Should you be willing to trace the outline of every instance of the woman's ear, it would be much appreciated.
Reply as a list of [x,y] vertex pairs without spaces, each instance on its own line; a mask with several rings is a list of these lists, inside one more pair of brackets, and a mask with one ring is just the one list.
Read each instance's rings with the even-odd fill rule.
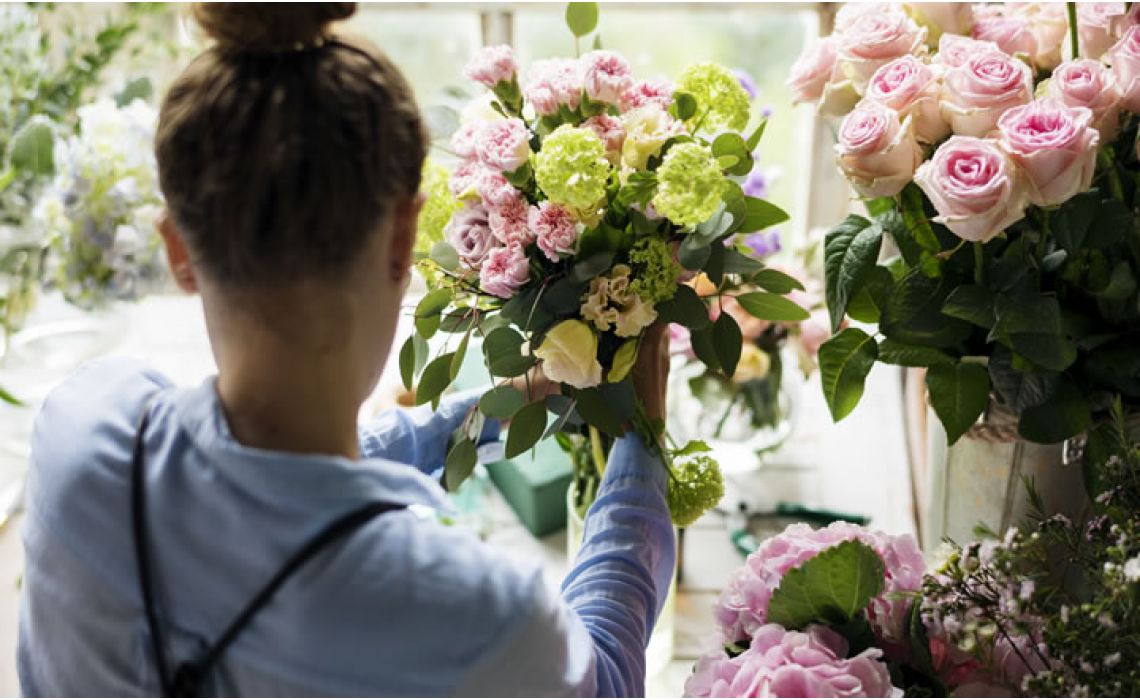
[[190,262],[189,253],[182,235],[175,224],[173,218],[165,207],[156,220],[156,226],[163,239],[170,269],[176,283],[181,290],[188,293],[195,293],[199,290],[196,277]]
[[390,278],[395,283],[403,283],[407,277],[412,261],[412,257],[418,225],[418,217],[426,199],[424,193],[417,193],[415,197],[403,201],[397,204],[394,218],[390,248]]

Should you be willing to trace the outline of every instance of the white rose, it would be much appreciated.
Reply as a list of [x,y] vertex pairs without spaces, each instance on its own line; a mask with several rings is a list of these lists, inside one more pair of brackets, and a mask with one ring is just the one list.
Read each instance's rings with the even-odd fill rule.
[[581,321],[570,319],[559,323],[548,332],[539,348],[534,351],[535,356],[543,362],[543,372],[550,380],[572,386],[579,389],[591,388],[602,382],[602,368],[597,359],[597,339],[590,327]]

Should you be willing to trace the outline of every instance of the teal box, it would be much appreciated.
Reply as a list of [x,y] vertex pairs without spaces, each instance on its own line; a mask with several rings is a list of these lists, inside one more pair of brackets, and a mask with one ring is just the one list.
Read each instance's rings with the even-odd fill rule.
[[567,492],[572,479],[571,463],[568,456],[552,438],[539,443],[534,449],[514,458],[486,465],[490,478],[513,508],[527,529],[536,537],[542,537],[565,527],[567,518]]

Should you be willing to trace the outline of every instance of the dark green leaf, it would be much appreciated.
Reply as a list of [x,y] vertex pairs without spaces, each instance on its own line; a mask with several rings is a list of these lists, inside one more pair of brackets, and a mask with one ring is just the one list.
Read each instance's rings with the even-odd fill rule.
[[521,335],[513,329],[508,327],[501,327],[488,334],[484,340],[483,347],[487,364],[492,375],[500,377],[510,377],[521,376],[534,365],[534,357],[521,354],[521,348],[524,341]]
[[413,387],[416,368],[416,344],[414,341],[415,335],[409,336],[401,348],[399,355],[399,366],[401,379],[405,388],[409,390]]
[[880,329],[886,336],[907,344],[935,347],[953,347],[969,336],[972,331],[970,324],[942,315],[941,309],[947,297],[955,285],[944,278],[934,279],[924,276],[919,269],[912,269],[898,281],[884,308],[880,322]]
[[763,117],[753,132],[748,138],[746,144],[749,151],[755,151],[766,129],[768,121],[768,117]]
[[772,268],[764,268],[751,277],[751,283],[769,292],[776,294],[786,294],[794,290],[804,291],[803,283],[791,276]]
[[479,409],[486,416],[502,420],[506,420],[512,417],[526,402],[522,392],[510,385],[505,385],[494,388],[483,395],[479,401]]
[[595,277],[608,270],[613,263],[614,253],[610,252],[604,252],[595,254],[575,264],[570,275],[578,282],[587,282]]
[[1075,361],[1077,354],[1076,346],[1064,335],[1059,304],[1054,297],[1025,295],[1016,297],[1008,294],[1002,294],[997,297],[995,305],[996,322],[989,336],[991,340],[998,340],[1034,364],[1044,369],[1059,371],[1065,370]]
[[1090,228],[1097,216],[1101,203],[1101,195],[1094,191],[1079,194],[1071,198],[1050,215],[1050,229],[1058,246],[1073,255],[1078,254],[1082,249]]
[[823,343],[819,351],[819,361],[822,387],[833,420],[838,421],[850,413],[858,403],[863,393],[865,380],[878,355],[878,346],[873,338],[860,329],[847,328]]
[[997,345],[993,350],[988,365],[992,385],[1003,404],[1015,413],[1020,413],[1026,409],[1041,404],[1055,391],[1061,375],[1055,372],[1044,372],[1018,369],[1014,367],[1014,357],[1011,351],[1003,346]]
[[878,323],[885,308],[894,286],[894,282],[890,273],[887,268],[876,265],[870,269],[859,292],[848,302],[847,315],[857,321],[868,323]]
[[782,625],[790,630],[802,630],[812,623],[842,625],[852,620],[883,590],[885,583],[885,568],[882,560],[873,548],[857,540],[850,540],[825,549],[801,565],[787,572],[770,598],[767,613],[768,622]]
[[455,492],[472,473],[478,461],[477,448],[474,442],[468,438],[464,438],[455,444],[447,454],[444,467],[445,480],[448,491]]
[[990,390],[990,380],[986,368],[978,364],[962,362],[957,364],[936,364],[927,371],[926,381],[931,403],[946,431],[949,444],[954,444],[977,420],[988,406]]
[[696,237],[691,236],[685,238],[681,244],[678,253],[678,260],[683,267],[688,270],[702,270],[711,255],[711,244],[703,244],[696,240]]
[[441,311],[452,301],[452,292],[448,289],[437,289],[429,292],[422,298],[415,310],[415,325],[419,334],[426,339],[430,339],[439,328]]
[[963,285],[953,290],[948,296],[941,309],[942,313],[948,316],[963,320],[986,329],[992,328],[996,320],[994,310],[995,295],[989,290],[983,287],[975,285]]
[[746,207],[744,220],[737,229],[739,233],[750,233],[766,229],[772,226],[788,221],[790,217],[783,209],[765,200],[749,196],[744,199]]
[[726,254],[726,248],[723,244],[715,243],[710,246],[710,255],[704,266],[704,271],[710,282],[714,285],[719,287],[724,278],[724,270]]
[[878,360],[887,364],[910,367],[930,367],[934,365],[954,362],[953,358],[940,350],[928,347],[907,345],[888,338],[879,343]]
[[672,299],[667,299],[659,303],[656,308],[659,321],[677,323],[693,330],[705,328],[710,324],[708,310],[704,303],[693,289],[686,285],[679,285]]
[[825,245],[826,296],[833,332],[838,330],[844,320],[849,302],[861,289],[867,277],[877,261],[882,241],[882,228],[857,215],[850,215],[846,220],[827,234]]
[[521,454],[535,445],[541,437],[546,427],[547,421],[547,409],[544,401],[540,400],[524,406],[515,413],[511,421],[506,442],[504,456],[509,459]]
[[682,121],[686,121],[695,116],[697,108],[697,102],[694,96],[689,93],[681,91],[676,91],[673,97],[673,108],[675,116]]
[[575,37],[584,37],[596,29],[599,17],[599,8],[597,2],[570,2],[567,6],[565,16],[566,24]]
[[1061,442],[1086,430],[1092,422],[1091,411],[1087,400],[1077,385],[1067,378],[1062,376],[1053,395],[1041,405],[1025,409],[1021,414],[1017,430],[1023,438],[1041,444],[1053,444]]
[[730,377],[734,374],[741,355],[743,339],[741,329],[733,317],[727,313],[721,313],[713,324],[712,335],[718,362],[725,375]]
[[634,416],[635,399],[629,381],[616,384],[606,384],[590,389],[576,390],[572,393],[580,416],[589,424],[612,436],[620,436],[625,433],[624,424]]
[[713,332],[711,328],[707,327],[702,329],[692,331],[690,338],[690,344],[696,357],[706,365],[709,369],[714,371],[720,369],[720,361],[716,346]]
[[1140,333],[1133,333],[1099,346],[1091,352],[1084,366],[1085,371],[1090,379],[1101,385],[1130,398],[1140,398],[1140,342]]
[[764,263],[740,252],[738,249],[731,248],[724,248],[723,273],[727,274],[746,275],[757,273],[765,271]]
[[811,316],[807,311],[786,297],[768,292],[749,292],[736,297],[737,301],[745,311],[758,319],[777,322],[784,321],[793,322],[806,320]]
[[454,353],[447,353],[434,359],[426,366],[416,390],[415,405],[421,405],[430,402],[435,402],[451,382],[450,367]]
[[913,238],[922,249],[930,253],[938,253],[943,248],[926,215],[924,206],[925,196],[917,185],[911,181],[900,194],[900,212],[903,224],[910,232]]
[[452,361],[449,369],[450,373],[450,379],[454,381],[461,369],[465,359],[470,337],[470,333],[466,333],[461,340],[459,345],[453,355]]

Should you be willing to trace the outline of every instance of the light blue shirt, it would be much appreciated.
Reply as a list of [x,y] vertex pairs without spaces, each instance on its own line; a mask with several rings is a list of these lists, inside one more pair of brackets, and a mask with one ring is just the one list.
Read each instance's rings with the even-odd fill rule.
[[[151,423],[145,443],[148,508],[155,588],[169,664],[190,660],[215,641],[228,623],[300,545],[333,518],[372,500],[449,509],[447,495],[429,475],[442,464],[447,439],[474,400],[470,395],[453,397],[434,411],[391,411],[361,430],[362,460],[284,453],[244,447],[231,437],[211,379],[197,389],[180,389],[136,360],[109,358],[90,363],[51,393],[36,420],[24,531],[26,567],[21,596],[18,667],[24,695],[157,695],[160,691],[142,606],[130,518],[130,458],[138,418],[152,396]],[[204,693],[259,696],[353,695],[524,695],[632,696],[644,694],[644,649],[675,567],[673,535],[665,499],[665,473],[636,437],[617,441],[597,500],[587,516],[583,547],[558,597],[543,584],[539,562],[521,565],[465,531],[406,510],[384,514],[316,556],[285,585],[236,640],[210,675]]]

